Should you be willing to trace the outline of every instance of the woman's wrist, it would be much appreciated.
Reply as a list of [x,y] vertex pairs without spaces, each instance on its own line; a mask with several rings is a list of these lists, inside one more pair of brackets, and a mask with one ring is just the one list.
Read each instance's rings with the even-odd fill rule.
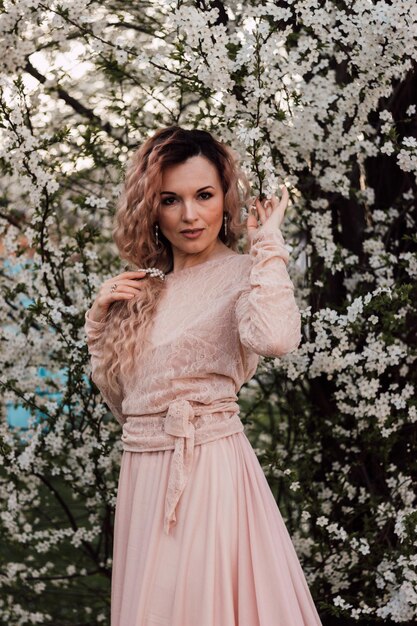
[[107,309],[102,309],[104,308],[94,305],[93,304],[87,312],[87,316],[91,321],[99,323],[104,323],[107,313]]

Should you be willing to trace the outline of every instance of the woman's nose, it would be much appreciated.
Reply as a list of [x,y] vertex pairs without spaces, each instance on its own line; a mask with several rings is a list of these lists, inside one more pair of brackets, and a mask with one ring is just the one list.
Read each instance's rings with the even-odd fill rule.
[[187,200],[189,201],[184,201],[183,206],[183,217],[190,219],[191,218],[198,216],[197,208],[194,201],[192,200]]

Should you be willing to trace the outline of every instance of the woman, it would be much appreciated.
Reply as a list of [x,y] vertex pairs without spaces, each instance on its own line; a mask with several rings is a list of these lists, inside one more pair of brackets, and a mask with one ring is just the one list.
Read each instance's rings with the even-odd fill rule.
[[[321,623],[289,535],[261,467],[240,420],[236,393],[255,373],[260,355],[279,356],[297,349],[301,338],[300,314],[286,267],[289,257],[280,228],[289,196],[284,186],[281,202],[274,195],[263,204],[257,199],[245,224],[240,223],[240,209],[248,200],[249,186],[231,149],[206,132],[173,126],[158,131],[137,150],[128,171],[113,234],[121,256],[141,269],[124,272],[104,282],[86,316],[85,326],[92,365],[92,376],[107,403],[123,427],[123,449],[116,506],[112,585],[111,626],[316,626]],[[246,227],[250,253],[237,253],[237,239]]]

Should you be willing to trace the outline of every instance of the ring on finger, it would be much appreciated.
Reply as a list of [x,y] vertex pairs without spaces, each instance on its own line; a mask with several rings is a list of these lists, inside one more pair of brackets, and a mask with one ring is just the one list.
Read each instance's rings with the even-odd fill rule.
[[114,285],[112,286],[110,291],[111,293],[117,290],[117,283],[114,283],[116,284],[112,284]]

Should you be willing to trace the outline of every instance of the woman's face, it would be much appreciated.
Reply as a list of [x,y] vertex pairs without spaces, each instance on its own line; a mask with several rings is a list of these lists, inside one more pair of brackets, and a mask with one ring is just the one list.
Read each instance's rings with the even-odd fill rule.
[[[217,238],[222,225],[223,216],[224,196],[220,178],[216,168],[208,159],[202,156],[194,156],[181,163],[166,168],[163,172],[160,200],[159,226],[164,236],[171,242],[174,258],[184,258],[191,254],[198,254],[204,251],[203,256],[212,252],[222,242]],[[190,239],[180,232],[185,229],[203,229],[198,238]]]

